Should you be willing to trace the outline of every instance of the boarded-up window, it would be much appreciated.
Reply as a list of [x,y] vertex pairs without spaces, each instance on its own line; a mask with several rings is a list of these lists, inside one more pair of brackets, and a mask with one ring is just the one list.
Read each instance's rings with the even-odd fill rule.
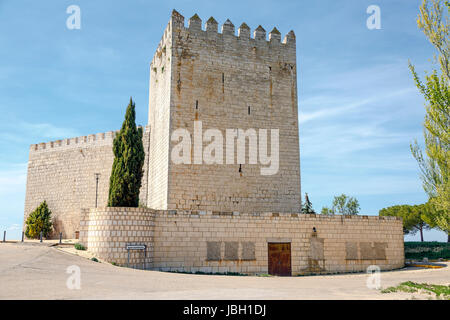
[[346,259],[349,260],[357,260],[358,258],[358,249],[357,242],[346,242]]
[[321,238],[312,237],[310,240],[310,258],[316,260],[323,260],[324,258],[324,240],[325,239]]
[[207,260],[216,261],[221,260],[221,242],[207,242]]
[[360,256],[362,260],[374,260],[375,258],[374,250],[373,250],[371,242],[361,242],[359,243],[360,249]]
[[385,248],[387,247],[387,243],[376,242],[374,243],[375,259],[381,260],[385,260],[386,259],[386,255]]
[[238,247],[239,243],[237,242],[225,242],[225,249],[224,260],[238,260]]
[[373,243],[369,242],[361,242],[360,245],[360,251],[361,259],[364,260],[385,260],[386,258],[385,248],[387,247],[387,243],[383,242],[377,242]]
[[255,243],[253,242],[242,242],[242,260],[255,260]]

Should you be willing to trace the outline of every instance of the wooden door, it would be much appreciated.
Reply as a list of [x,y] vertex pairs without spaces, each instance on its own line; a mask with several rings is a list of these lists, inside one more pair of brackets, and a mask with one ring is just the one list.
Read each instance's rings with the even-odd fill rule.
[[268,264],[269,274],[273,275],[282,276],[291,276],[291,243],[268,243]]

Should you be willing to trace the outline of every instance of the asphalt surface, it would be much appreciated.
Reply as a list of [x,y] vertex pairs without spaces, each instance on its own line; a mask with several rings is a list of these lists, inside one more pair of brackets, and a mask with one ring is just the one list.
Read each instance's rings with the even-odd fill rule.
[[[396,293],[382,294],[380,290],[367,288],[367,284],[368,274],[353,274],[293,277],[224,276],[180,274],[155,271],[147,271],[118,267],[105,263],[99,263],[42,244],[0,243],[0,299],[207,299],[377,299],[394,299],[429,298],[425,295],[406,293]],[[381,288],[393,286],[405,281],[425,282],[432,284],[450,284],[449,262],[444,269],[430,269],[410,268],[380,273]],[[66,271],[71,266],[78,266],[80,271],[80,288],[76,288],[77,283],[75,275]]]

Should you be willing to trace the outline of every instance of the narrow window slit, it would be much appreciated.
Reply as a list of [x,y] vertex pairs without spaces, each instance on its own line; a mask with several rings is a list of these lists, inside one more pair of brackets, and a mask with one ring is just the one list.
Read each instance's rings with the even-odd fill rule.
[[251,111],[251,109],[249,105],[248,107],[248,115],[250,115]]

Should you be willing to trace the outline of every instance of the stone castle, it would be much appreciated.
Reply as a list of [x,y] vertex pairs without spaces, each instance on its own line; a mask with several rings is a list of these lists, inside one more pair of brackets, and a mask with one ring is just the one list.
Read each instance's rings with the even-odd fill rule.
[[[218,23],[211,17],[202,29],[202,20],[196,15],[190,18],[186,28],[184,17],[174,10],[150,65],[149,117],[148,124],[144,129],[143,142],[146,153],[140,197],[141,208],[106,208],[113,157],[112,147],[115,131],[31,145],[29,157],[24,218],[45,199],[52,210],[56,236],[61,232],[65,238],[79,237],[88,249],[107,261],[128,264],[126,244],[146,244],[149,254],[132,253],[130,263],[135,266],[143,263],[147,269],[216,272],[269,273],[283,275],[323,272],[357,271],[375,263],[385,270],[404,266],[402,222],[394,218],[359,216],[355,217],[299,215],[301,205],[299,137],[298,125],[296,44],[295,34],[291,30],[281,42],[280,32],[274,27],[266,40],[266,31],[260,26],[254,30],[252,37],[248,26],[243,22],[235,36],[235,26],[228,20],[218,29]],[[207,163],[201,150],[210,143],[206,133],[199,138],[186,137],[197,142],[189,153],[189,163],[175,163],[171,156],[179,141],[171,135],[179,128],[195,134],[199,130],[215,129],[226,136],[227,153],[221,154],[214,150],[215,162]],[[251,146],[252,134],[274,129],[278,132],[278,145],[266,139],[273,154],[276,147],[279,154],[276,173],[268,175],[261,174],[261,168],[269,165],[252,160]],[[231,159],[227,150],[232,150]]]

